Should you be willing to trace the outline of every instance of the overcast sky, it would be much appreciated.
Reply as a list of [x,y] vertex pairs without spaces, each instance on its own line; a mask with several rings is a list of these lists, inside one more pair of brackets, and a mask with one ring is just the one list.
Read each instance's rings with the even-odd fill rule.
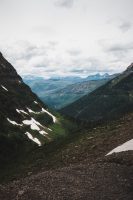
[[115,73],[124,70],[133,60],[133,0],[0,0],[0,49],[4,55],[14,66],[21,75],[35,75],[48,77],[55,76],[62,76],[77,75],[86,76],[93,73],[102,72]]

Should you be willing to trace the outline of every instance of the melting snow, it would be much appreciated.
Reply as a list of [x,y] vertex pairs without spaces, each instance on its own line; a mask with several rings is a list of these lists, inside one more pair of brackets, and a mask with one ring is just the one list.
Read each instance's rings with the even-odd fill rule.
[[8,91],[8,89],[2,85],[1,86],[4,90]]
[[30,127],[32,130],[36,130],[39,131],[40,134],[46,136],[44,135],[49,134],[43,130],[41,130],[39,126],[42,126],[40,127],[44,128],[39,122],[32,118],[30,119],[32,120],[25,120],[24,119],[23,124],[30,125]]
[[32,117],[31,120],[25,120],[24,119],[23,124],[27,125],[31,125],[30,126],[32,130],[36,130],[39,131],[41,129],[36,125],[41,125],[37,123],[39,122],[35,121]]
[[47,135],[48,135],[48,133],[42,130],[38,132],[40,133],[40,134],[44,136]]
[[133,139],[130,140],[123,144],[117,147],[107,154],[107,155],[111,155],[111,154],[125,151],[133,150]]
[[34,137],[28,132],[26,132],[25,135],[27,135],[29,139],[33,141],[39,145],[37,146],[41,146],[41,142],[36,138],[32,138]]
[[38,102],[36,101],[33,102],[36,104],[38,104]]
[[[18,122],[13,121],[8,118],[6,119],[12,124],[18,126],[24,126],[22,125],[24,124],[25,125],[30,125],[30,127],[33,131],[34,130],[38,131],[41,135],[45,136],[49,134],[45,131],[43,130],[40,129],[42,128],[46,128],[43,126],[37,121],[33,118],[30,119],[32,120],[24,120],[23,119],[23,124],[21,124],[16,123]],[[39,146],[40,142],[39,144],[40,141],[36,138],[33,138],[31,134],[27,132],[26,134],[29,138],[30,139],[37,143],[37,141]],[[19,113],[23,111],[24,110],[20,110],[16,109]],[[52,131],[52,130],[46,127],[48,130]]]
[[46,128],[50,131],[52,131],[52,129],[48,128]]
[[57,120],[56,117],[49,112],[43,108],[42,107],[42,112],[44,112],[51,116],[53,118],[53,122],[56,123]]
[[32,110],[31,109],[27,107],[27,111],[28,109],[29,113],[31,113],[38,114]]
[[16,123],[18,122],[13,121],[8,118],[7,119],[11,124],[19,126],[24,126],[21,124]]
[[27,110],[30,112],[28,113],[39,114],[42,112],[36,112],[27,107]]
[[16,110],[20,115],[22,113],[28,115],[28,113],[23,110],[16,109]]
[[27,107],[27,108],[30,114],[31,113],[38,114],[42,113],[46,113],[50,116],[52,117],[54,123],[58,122],[57,121],[57,118],[49,112],[43,108],[42,108],[41,112],[36,112]]

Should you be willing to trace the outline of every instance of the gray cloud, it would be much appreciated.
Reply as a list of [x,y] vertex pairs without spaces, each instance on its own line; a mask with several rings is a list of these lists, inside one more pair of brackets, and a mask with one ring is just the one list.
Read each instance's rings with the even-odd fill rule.
[[75,74],[87,75],[89,74],[98,73],[96,72],[102,73],[109,72],[109,73],[113,71],[102,63],[101,62],[98,58],[94,57],[78,57],[72,61],[72,65],[73,67],[71,68],[71,72]]
[[132,28],[132,23],[127,21],[128,22],[123,22],[119,25],[119,29],[120,28],[122,32],[126,32]]
[[[45,72],[45,69],[51,69],[51,63],[54,62],[50,56],[51,54],[52,56],[54,49],[55,51],[56,45],[58,43],[51,41],[52,42],[47,42],[45,46],[38,46],[25,41],[19,41],[11,46],[7,46],[7,48],[1,48],[1,50],[6,58],[11,62],[21,75],[22,74],[40,74]],[[53,69],[52,70],[53,72]]]
[[49,26],[45,26],[41,25],[43,26],[36,26],[31,28],[31,33],[38,34],[41,36],[42,35],[43,36],[47,36],[51,35],[52,36],[57,34],[57,31],[53,28]]
[[76,73],[81,73],[81,75],[84,71],[84,69],[75,69],[71,70],[71,72]]
[[72,56],[79,56],[82,52],[83,51],[76,49],[78,50],[70,49],[72,50],[67,50],[67,53]]
[[[103,57],[95,55],[93,56],[89,56],[79,49],[75,47],[71,47],[61,48],[61,43],[54,41],[49,41],[44,44],[46,45],[38,45],[35,43],[30,43],[26,41],[21,41],[6,47],[2,52],[6,57],[13,65],[22,76],[27,74],[47,77],[62,76],[88,76],[89,74],[100,73],[112,73],[117,71],[121,71],[121,66],[126,67],[129,63],[129,57],[132,58],[132,53],[133,47],[133,43],[122,44],[120,43],[115,43],[111,40],[104,40],[99,42],[103,49],[104,56]],[[126,54],[128,58],[125,57]]]
[[73,6],[74,2],[74,0],[56,0],[55,3],[56,6],[62,7],[71,8]]
[[[110,70],[114,71],[115,72],[120,72],[124,70],[125,70],[126,66],[127,66],[132,62],[133,54],[133,42],[125,41],[117,42],[117,40],[109,39],[102,39],[104,40],[99,40],[98,42],[101,47],[104,54],[103,55],[104,60],[106,60],[107,64],[105,65],[108,66]],[[106,59],[107,57],[107,61]],[[104,61],[102,62],[104,63]]]
[[104,51],[106,51],[112,54],[116,57],[120,59],[122,59],[122,57],[126,57],[128,55],[129,56],[131,52],[132,54],[133,50],[133,43],[129,43],[125,44],[115,44],[109,47],[104,49]]
[[99,40],[98,42],[99,44],[102,48],[105,53],[111,53],[115,55],[120,54],[122,55],[123,53],[126,54],[124,53],[128,54],[128,53],[133,51],[133,42],[123,43],[124,42],[119,43],[121,42],[118,43],[112,40]]
[[[45,46],[44,45],[40,46],[40,45],[38,46],[25,41],[20,41],[15,44],[14,45],[14,50],[12,46],[12,51],[8,51],[12,58],[14,55],[16,59],[24,59],[28,61],[29,60],[33,58],[33,57],[37,57],[41,56],[45,57],[48,51],[54,51],[56,49],[56,45],[58,45],[58,43],[53,41],[47,42]],[[16,48],[17,50],[15,53]]]
[[109,69],[103,67],[103,66],[97,58],[93,57],[87,57],[81,54],[82,52],[79,50],[66,51],[66,60],[64,63],[64,54],[62,55],[60,54],[56,56],[57,49],[58,43],[54,42],[55,41],[49,42],[47,42],[45,46],[38,46],[34,44],[28,43],[30,42],[20,41],[22,42],[18,42],[14,45],[14,49],[13,47],[9,47],[4,51],[4,55],[8,55],[5,57],[9,58],[9,60],[14,66],[21,75],[29,74],[32,75],[37,75],[46,77],[57,76],[67,76],[71,75],[78,76],[86,76],[91,73],[102,72],[107,72],[108,70]]

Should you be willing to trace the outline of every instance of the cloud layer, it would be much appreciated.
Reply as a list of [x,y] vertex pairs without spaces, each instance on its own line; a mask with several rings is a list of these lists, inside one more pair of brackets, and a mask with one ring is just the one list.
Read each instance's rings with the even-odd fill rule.
[[87,76],[91,73],[95,73],[99,72],[104,73],[106,72],[113,73],[119,72],[125,69],[133,60],[133,41],[132,37],[133,33],[133,14],[132,10],[133,4],[133,0],[92,0],[44,0],[22,0],[5,0],[0,2],[0,22],[1,26],[0,49],[6,57],[15,67],[21,75],[29,74],[48,77],[55,76],[63,76],[74,75]]
[[99,73],[107,73],[105,72],[112,73],[119,72],[125,69],[129,63],[128,62],[128,58],[132,53],[133,44],[127,44],[123,45],[119,44],[109,45],[109,41],[103,42],[99,46],[103,48],[103,53],[99,56],[90,56],[86,55],[81,49],[73,50],[75,49],[66,49],[64,52],[64,49],[60,49],[59,43],[49,42],[47,44],[40,46],[34,45],[30,43],[25,41],[21,41],[14,44],[10,47],[9,45],[6,50],[3,46],[4,54],[9,61],[14,65],[18,72],[22,75],[27,75],[42,76],[48,78],[58,76],[80,76],[84,77],[90,74]]
[[74,2],[74,0],[55,0],[55,6],[63,7],[70,8],[73,6]]
[[126,32],[132,28],[132,23],[129,21],[124,22],[126,21],[124,21],[120,23],[122,24],[119,25],[119,27],[123,32]]

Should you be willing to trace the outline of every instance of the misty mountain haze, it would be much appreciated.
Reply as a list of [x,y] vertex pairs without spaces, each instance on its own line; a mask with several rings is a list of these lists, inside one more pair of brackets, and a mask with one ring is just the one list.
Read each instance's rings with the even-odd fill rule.
[[98,87],[104,84],[108,81],[116,76],[118,74],[110,75],[106,73],[107,74],[100,75],[99,73],[94,75],[88,76],[86,78],[76,77],[56,77],[48,79],[42,78],[43,77],[24,76],[23,79],[25,83],[29,85],[34,92],[40,97],[40,99],[53,109],[59,109],[71,103],[94,90]]

